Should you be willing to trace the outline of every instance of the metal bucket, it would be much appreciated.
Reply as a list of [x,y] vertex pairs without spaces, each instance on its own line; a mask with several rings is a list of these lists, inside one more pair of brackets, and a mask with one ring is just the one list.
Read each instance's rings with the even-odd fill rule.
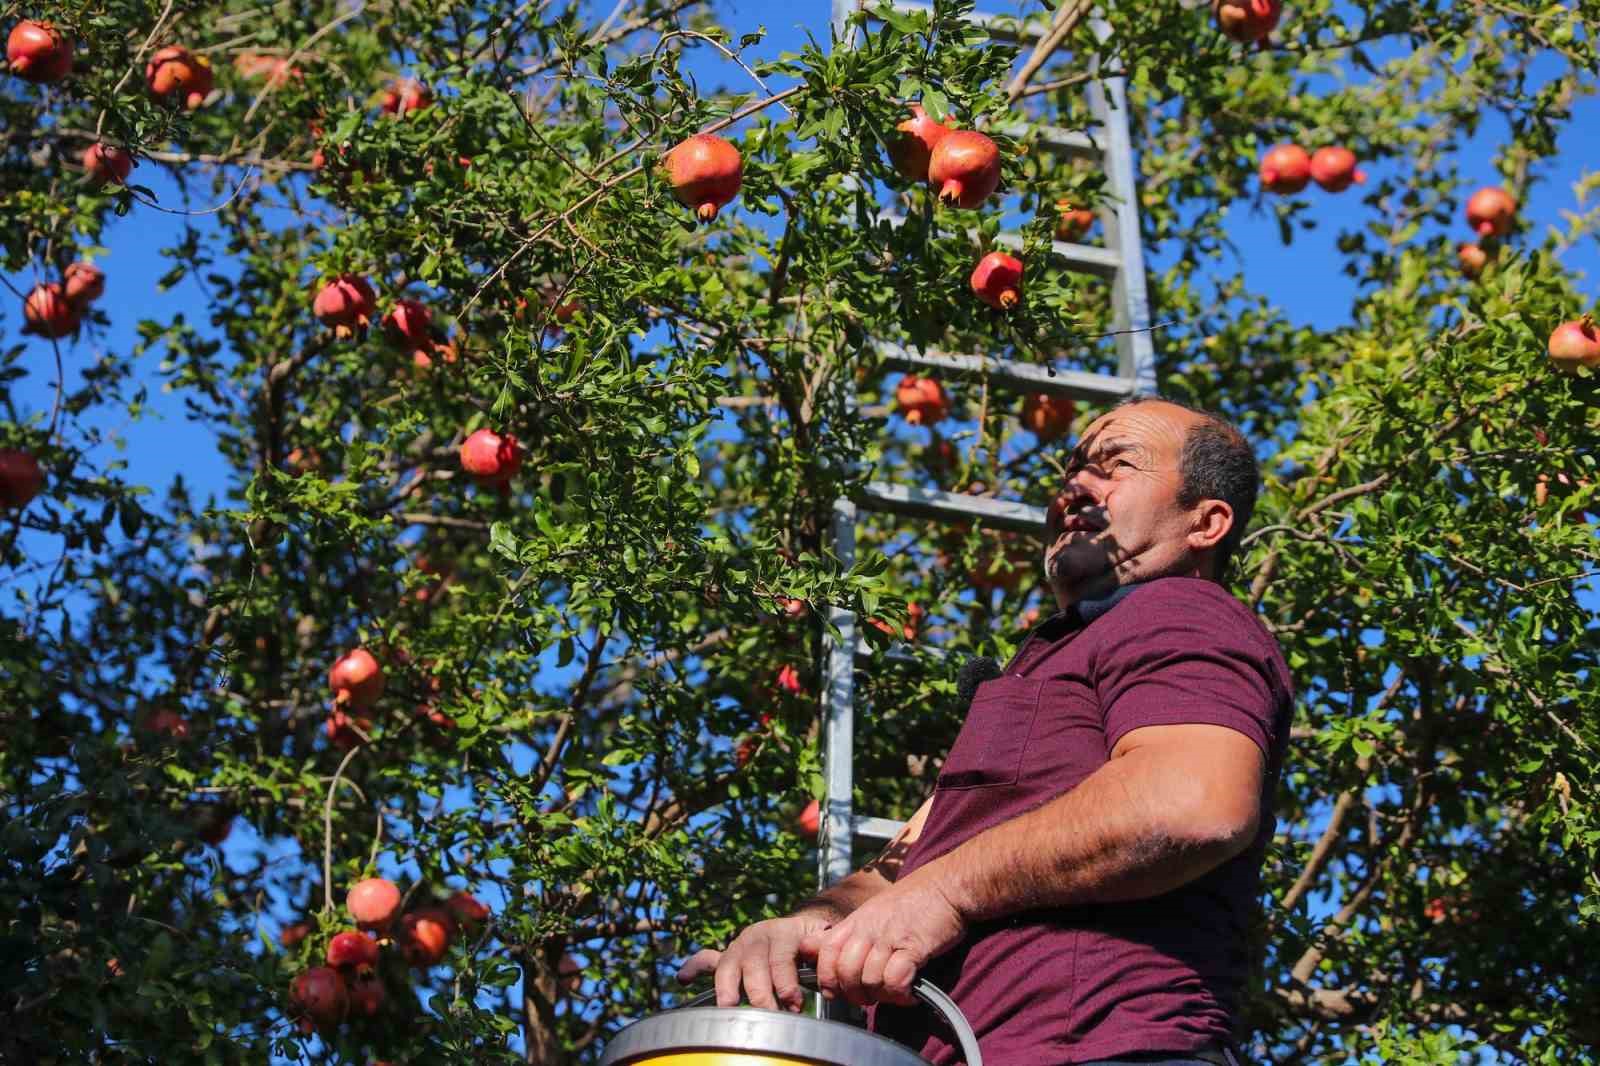
[[[852,1026],[792,1013],[747,1007],[723,1008],[702,1006],[716,997],[712,991],[693,998],[682,1008],[639,1020],[622,1030],[608,1045],[600,1066],[927,1066],[925,1060],[897,1042]],[[961,1011],[949,997],[924,979],[914,983],[912,992],[946,1019],[962,1048],[966,1066],[983,1066],[976,1039]],[[802,968],[801,982],[814,989],[814,972]]]

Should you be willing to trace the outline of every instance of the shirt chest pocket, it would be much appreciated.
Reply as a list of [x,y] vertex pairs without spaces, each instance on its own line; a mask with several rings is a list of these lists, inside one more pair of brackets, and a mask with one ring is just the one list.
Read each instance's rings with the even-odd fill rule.
[[1024,755],[1039,707],[1043,682],[1016,676],[1004,676],[981,683],[977,690],[959,735],[944,764],[938,780],[938,788],[955,790],[995,786],[1015,786],[1019,781]]

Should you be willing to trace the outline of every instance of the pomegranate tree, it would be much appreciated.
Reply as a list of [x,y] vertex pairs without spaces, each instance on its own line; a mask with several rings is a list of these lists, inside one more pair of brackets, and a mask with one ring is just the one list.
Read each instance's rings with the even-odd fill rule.
[[363,276],[346,273],[338,276],[323,284],[314,299],[313,312],[322,324],[332,328],[337,336],[342,339],[351,337],[367,329],[376,310],[376,296],[370,283]]
[[1264,44],[1266,39],[1277,26],[1282,12],[1282,0],[1212,0],[1212,8],[1218,27],[1224,35],[1237,42]]
[[950,407],[949,398],[942,386],[936,379],[907,375],[899,381],[896,390],[896,402],[907,422],[916,425],[933,425],[948,415]]
[[1311,178],[1311,160],[1307,152],[1296,144],[1283,144],[1270,149],[1260,160],[1259,175],[1264,187],[1275,193],[1288,194],[1296,193],[1305,188]]
[[928,179],[941,201],[969,209],[981,206],[998,187],[1001,175],[998,148],[992,139],[975,131],[952,131],[938,141],[931,154],[928,169]]
[[76,331],[80,323],[80,311],[68,298],[61,283],[47,282],[35,286],[24,300],[23,309],[24,324],[23,331],[47,338],[59,338]]
[[40,84],[60,81],[72,70],[73,42],[51,23],[47,21],[24,20],[14,26],[7,39],[7,55],[11,73],[31,83]]
[[346,898],[346,908],[361,929],[381,932],[388,929],[399,910],[402,898],[399,890],[393,882],[383,878],[369,878],[358,882],[350,888]]
[[715,219],[720,209],[737,197],[742,185],[742,158],[738,150],[727,140],[713,134],[695,134],[675,146],[665,155],[664,164],[675,198],[684,205],[693,208],[700,222],[709,222]]
[[1020,289],[1023,272],[1023,264],[1019,259],[1007,253],[996,251],[985,255],[971,274],[970,286],[974,294],[981,300],[992,307],[1003,310],[1011,310],[1020,303],[1021,296]]
[[182,46],[172,45],[158,50],[147,63],[145,72],[148,87],[152,96],[165,102],[176,102],[190,110],[198,109],[214,89],[214,76],[210,62],[206,57],[197,55]]
[[81,310],[102,296],[105,288],[105,273],[87,262],[80,262],[71,263],[64,273],[64,293],[67,300],[75,307]]
[[474,432],[463,441],[459,452],[462,469],[487,485],[505,487],[520,468],[522,458],[520,444],[510,433],[502,434],[485,427]]
[[1317,149],[1312,155],[1309,164],[1311,178],[1326,191],[1338,193],[1345,190],[1353,183],[1360,184],[1366,181],[1366,173],[1359,168],[1356,155],[1348,148],[1337,146],[1326,146]]
[[381,666],[373,655],[364,648],[355,648],[339,658],[330,670],[329,683],[338,704],[348,704],[359,709],[369,709],[384,692],[385,677]]
[[25,451],[14,449],[0,449],[0,507],[12,510],[19,510],[26,506],[42,489],[44,481],[43,472],[33,455]]
[[1593,368],[1600,366],[1600,337],[1596,331],[1596,326],[1591,316],[1586,315],[1581,318],[1562,323],[1551,333],[1547,346],[1549,357],[1558,368],[1573,373],[1579,366]]
[[1028,396],[1024,402],[1021,414],[1022,425],[1037,436],[1042,441],[1054,441],[1067,433],[1075,416],[1075,406],[1070,398],[1040,393]]
[[899,123],[896,128],[899,134],[890,144],[890,156],[896,170],[908,179],[920,182],[927,182],[931,154],[937,145],[952,129],[929,117],[920,104],[910,104],[912,117]]
[[307,1022],[317,1026],[335,1025],[344,1019],[348,1005],[345,985],[337,970],[323,966],[310,969],[298,976],[291,985],[291,1001],[296,1010]]
[[1517,204],[1514,198],[1501,187],[1486,187],[1476,191],[1466,204],[1467,222],[1480,237],[1496,236],[1503,237],[1509,233],[1514,223]]
[[108,183],[124,185],[136,163],[131,153],[124,149],[102,142],[95,142],[86,148],[81,157],[81,163],[85,171],[88,182],[95,187],[100,187]]

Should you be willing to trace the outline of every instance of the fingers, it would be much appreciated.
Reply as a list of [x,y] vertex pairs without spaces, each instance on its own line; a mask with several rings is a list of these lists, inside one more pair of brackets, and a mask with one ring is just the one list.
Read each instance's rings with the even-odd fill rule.
[[768,1009],[779,1009],[773,994],[772,979],[769,954],[751,950],[742,955],[740,971],[746,998],[752,1006]]
[[900,951],[892,954],[885,966],[882,982],[881,1000],[902,1005],[913,1005],[917,1000],[911,989],[917,977],[917,962],[909,952]]
[[799,948],[799,941],[783,942],[774,937],[769,948],[768,965],[774,995],[780,1009],[798,1012],[804,1007],[804,994],[799,981],[796,961]]
[[683,984],[690,984],[706,974],[714,971],[722,953],[713,949],[704,949],[689,958],[678,971],[677,980]]

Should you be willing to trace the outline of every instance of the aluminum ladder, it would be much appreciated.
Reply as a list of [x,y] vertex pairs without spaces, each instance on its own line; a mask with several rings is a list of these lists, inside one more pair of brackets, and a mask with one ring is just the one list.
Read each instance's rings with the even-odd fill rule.
[[[1043,150],[1098,162],[1105,169],[1109,199],[1100,212],[1105,248],[1054,241],[1052,257],[1067,268],[1111,280],[1119,361],[1117,374],[1074,372],[974,355],[931,351],[921,354],[885,341],[875,346],[886,368],[945,377],[982,377],[1018,393],[1047,393],[1103,406],[1157,390],[1140,232],[1135,168],[1128,131],[1124,77],[1092,77],[1086,84],[1093,133],[1033,127]],[[904,822],[854,812],[854,671],[864,651],[852,612],[834,607],[829,614],[840,635],[826,644],[824,758],[826,797],[819,834],[819,882],[823,889],[851,873],[853,844],[858,840],[891,841]],[[854,565],[856,524],[859,512],[884,512],[949,524],[972,521],[998,529],[1043,534],[1045,511],[1027,504],[873,481],[855,498],[837,500],[832,514],[835,551],[844,567]],[[1048,22],[973,12],[968,18],[1000,42],[1026,44],[1038,41],[1049,29]],[[854,48],[856,31],[848,23],[861,0],[832,0],[834,41]],[[1103,19],[1090,17],[1089,28],[1103,42],[1111,33]],[[897,1],[892,8],[906,13],[933,11],[929,5]],[[1017,248],[1022,242],[1016,234],[1000,234],[998,244]],[[1017,135],[1031,128],[1024,122],[1002,130]]]

